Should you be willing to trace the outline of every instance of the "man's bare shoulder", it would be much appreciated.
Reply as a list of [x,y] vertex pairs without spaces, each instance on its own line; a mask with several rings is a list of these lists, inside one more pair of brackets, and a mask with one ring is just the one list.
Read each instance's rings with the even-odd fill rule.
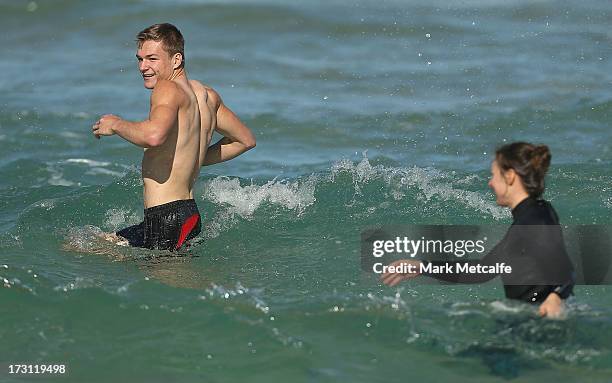
[[151,107],[158,105],[165,105],[173,107],[180,108],[185,104],[186,96],[185,92],[178,84],[173,81],[167,80],[161,80],[156,83],[151,96]]
[[151,98],[152,104],[165,103],[182,104],[185,94],[184,90],[180,86],[174,82],[169,80],[159,80],[155,86],[152,93]]

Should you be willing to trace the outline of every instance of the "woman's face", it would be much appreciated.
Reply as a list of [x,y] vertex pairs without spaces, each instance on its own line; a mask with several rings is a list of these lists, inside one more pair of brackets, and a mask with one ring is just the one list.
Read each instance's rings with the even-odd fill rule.
[[500,168],[498,165],[496,160],[494,160],[491,165],[491,177],[488,183],[488,185],[496,195],[496,203],[501,206],[508,206],[509,203],[508,198],[508,185],[505,178],[502,173]]

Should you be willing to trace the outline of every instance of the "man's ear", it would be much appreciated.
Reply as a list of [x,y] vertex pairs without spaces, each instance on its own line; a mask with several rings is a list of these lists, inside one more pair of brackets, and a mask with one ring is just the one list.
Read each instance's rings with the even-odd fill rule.
[[172,59],[173,68],[174,70],[178,69],[181,65],[183,60],[183,55],[180,53],[175,53],[175,54]]

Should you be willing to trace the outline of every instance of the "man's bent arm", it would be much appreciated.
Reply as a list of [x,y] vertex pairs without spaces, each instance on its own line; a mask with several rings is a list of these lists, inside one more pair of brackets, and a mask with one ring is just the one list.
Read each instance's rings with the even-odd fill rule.
[[146,121],[134,122],[120,119],[112,126],[113,132],[128,141],[138,146],[146,148],[159,146],[164,143],[171,129],[175,127],[178,119],[178,93],[175,84],[168,82],[160,82],[156,87],[151,96],[151,108],[149,117]]
[[217,125],[216,130],[225,137],[208,148],[201,166],[209,165],[226,161],[236,157],[241,154],[255,147],[256,143],[255,137],[249,128],[244,124],[240,120],[228,107],[226,107],[216,92],[211,91],[211,96],[218,98],[219,106],[217,110]]

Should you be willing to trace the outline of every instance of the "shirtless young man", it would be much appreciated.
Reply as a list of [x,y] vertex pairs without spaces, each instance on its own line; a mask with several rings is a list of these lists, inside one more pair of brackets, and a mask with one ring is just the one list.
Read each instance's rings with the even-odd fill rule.
[[[177,250],[201,231],[201,220],[193,195],[193,187],[201,166],[214,164],[234,158],[255,146],[255,138],[251,132],[222,101],[213,89],[193,80],[188,80],[184,65],[184,38],[175,26],[166,23],[152,25],[137,34],[139,70],[143,76],[145,89],[153,89],[148,120],[137,122],[126,121],[114,115],[104,115],[91,127],[96,138],[116,134],[128,141],[143,148],[142,173],[144,185],[144,222],[118,231],[114,240],[126,239],[131,246],[168,250]],[[215,130],[224,136],[219,142],[209,147],[212,135]]]

